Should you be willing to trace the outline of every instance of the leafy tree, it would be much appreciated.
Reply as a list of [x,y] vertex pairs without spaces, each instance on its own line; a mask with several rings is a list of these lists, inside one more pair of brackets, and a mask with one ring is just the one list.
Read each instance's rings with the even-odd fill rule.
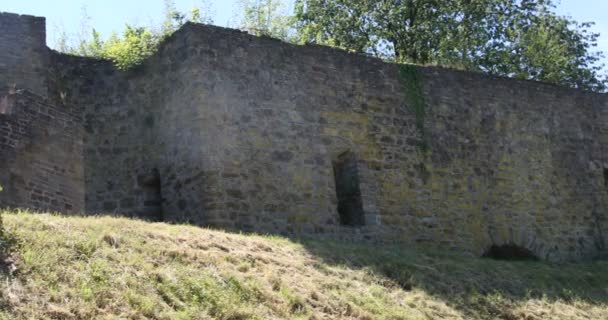
[[188,14],[177,10],[173,0],[164,0],[164,19],[161,26],[160,31],[155,33],[159,34],[162,38],[170,35],[177,30],[187,22],[189,21],[198,23],[211,24],[213,23],[211,5],[209,0],[200,0],[200,6],[196,6],[191,8]]
[[511,51],[517,53],[512,55],[510,63],[489,60],[485,62],[486,65],[493,64],[495,68],[500,68],[498,74],[507,75],[512,75],[518,78],[537,80],[560,84],[572,87],[598,91],[604,91],[608,83],[601,73],[604,66],[599,62],[603,56],[601,52],[592,52],[592,48],[596,46],[598,34],[587,31],[592,23],[578,23],[570,19],[550,14],[543,14],[538,16],[534,24],[514,30],[508,40],[511,45]]
[[601,91],[606,89],[607,79],[600,75],[603,66],[598,63],[602,55],[591,51],[596,45],[598,35],[589,31],[591,23],[578,23],[566,17],[559,16],[553,12],[554,6],[552,0],[363,0],[356,1],[342,0],[296,0],[295,12],[298,30],[302,42],[316,43],[340,47],[351,51],[365,53],[400,63],[441,64],[498,75],[543,81],[584,89]]
[[103,44],[103,48],[100,52],[102,57],[112,60],[119,69],[126,69],[132,66],[140,64],[144,60],[155,52],[158,42],[158,38],[153,35],[148,28],[140,27],[134,27],[127,24],[121,38],[115,33]]
[[185,14],[181,13],[176,9],[175,4],[173,0],[164,0],[164,21],[163,21],[160,33],[165,36],[169,35],[181,27],[185,22],[185,18],[186,18]]
[[190,9],[190,21],[199,23],[208,24],[213,24],[213,19],[211,13],[212,12],[211,7],[209,3],[205,1],[204,3],[203,1],[203,7],[194,7]]
[[85,40],[81,40],[76,51],[77,54],[84,56],[88,56],[95,57],[99,58],[104,56],[105,54],[103,41],[102,41],[99,33],[94,29],[92,29],[90,39]]
[[66,33],[61,31],[58,41],[58,50],[72,54],[100,58],[111,59],[119,69],[127,69],[141,63],[156,51],[158,44],[188,21],[203,23],[212,23],[210,6],[208,0],[201,1],[202,7],[193,7],[188,15],[177,10],[172,0],[165,0],[165,18],[159,27],[144,27],[127,24],[121,33],[114,32],[106,41],[102,40],[100,35],[94,28],[90,27],[90,19],[84,7],[82,13],[81,32],[76,46],[70,46]]
[[239,28],[253,34],[261,36],[267,36],[277,38],[282,40],[296,42],[296,34],[293,28],[294,21],[294,17],[287,14],[287,8],[284,2],[279,0],[241,0],[240,5],[242,12],[242,16],[239,24]]
[[61,30],[59,31],[58,32],[57,39],[55,45],[55,49],[60,52],[71,53],[70,51],[71,49],[68,43],[68,36],[65,31]]

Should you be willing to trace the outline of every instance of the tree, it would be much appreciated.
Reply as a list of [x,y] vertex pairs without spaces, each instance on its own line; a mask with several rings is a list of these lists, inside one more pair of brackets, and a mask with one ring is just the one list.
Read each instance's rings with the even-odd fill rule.
[[287,14],[287,9],[285,3],[279,0],[241,0],[240,5],[242,12],[242,16],[239,24],[239,28],[255,35],[262,36],[267,36],[280,39],[286,41],[296,42],[296,34],[293,28],[294,17]]
[[553,13],[554,5],[551,0],[363,0],[356,1],[342,0],[296,0],[295,14],[297,21],[296,26],[302,41],[335,46],[351,51],[365,53],[399,63],[438,64],[455,66],[491,74],[543,81],[584,89],[600,91],[606,89],[607,80],[599,74],[603,66],[599,64],[601,53],[595,53],[590,50],[597,45],[597,34],[589,32],[590,23],[579,24],[568,18]]
[[196,6],[191,8],[188,14],[178,11],[175,6],[174,0],[164,0],[164,19],[160,30],[158,33],[163,37],[170,35],[177,30],[187,22],[189,21],[198,23],[211,24],[213,23],[211,5],[209,0],[200,0],[200,6]]
[[148,28],[140,27],[135,27],[127,24],[121,38],[115,33],[103,44],[103,48],[100,55],[105,58],[112,60],[119,69],[126,69],[133,66],[141,64],[144,60],[155,52],[158,44],[158,38],[153,35]]
[[193,7],[188,15],[176,9],[173,0],[165,0],[165,18],[159,27],[145,27],[126,24],[124,30],[120,33],[114,32],[105,42],[96,30],[90,26],[90,18],[86,11],[86,6],[82,8],[81,30],[78,36],[78,40],[76,46],[70,46],[66,32],[61,32],[58,38],[58,51],[77,55],[108,59],[113,61],[119,69],[127,69],[139,64],[155,52],[160,42],[177,30],[188,21],[203,23],[212,23],[210,6],[208,0],[201,0],[201,7]]
[[599,63],[602,57],[602,52],[591,52],[592,48],[596,46],[598,34],[587,31],[592,23],[578,23],[567,18],[549,14],[543,14],[538,16],[534,24],[516,29],[509,40],[512,45],[511,51],[518,53],[512,57],[512,63],[501,65],[501,61],[487,61],[486,64],[493,64],[503,69],[502,75],[512,75],[518,78],[536,80],[565,85],[571,87],[599,91],[606,91],[607,80],[601,74],[603,66]]
[[101,38],[99,33],[93,28],[91,31],[91,35],[89,39],[85,39],[81,40],[77,49],[75,53],[84,56],[88,56],[93,57],[100,58],[104,56],[104,44]]

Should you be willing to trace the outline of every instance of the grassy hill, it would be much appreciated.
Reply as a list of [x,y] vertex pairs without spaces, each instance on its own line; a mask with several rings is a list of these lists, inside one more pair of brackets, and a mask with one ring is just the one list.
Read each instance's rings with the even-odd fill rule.
[[422,248],[365,245],[332,241],[295,241],[280,237],[234,234],[188,226],[154,223],[107,217],[80,218],[26,213],[2,212],[5,232],[4,241],[5,252],[0,289],[0,319],[509,319],[608,319],[608,262],[557,265],[540,262],[511,262],[474,258],[460,254]]

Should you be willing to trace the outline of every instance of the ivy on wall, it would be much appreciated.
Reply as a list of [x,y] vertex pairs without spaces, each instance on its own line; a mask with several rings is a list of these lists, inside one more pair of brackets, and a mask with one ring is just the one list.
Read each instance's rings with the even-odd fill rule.
[[425,122],[427,111],[427,105],[422,87],[421,78],[416,67],[413,65],[402,64],[399,68],[399,77],[401,85],[406,97],[409,101],[408,107],[415,117],[415,125],[420,136],[421,140],[419,146],[423,152],[428,151],[427,139],[425,129]]

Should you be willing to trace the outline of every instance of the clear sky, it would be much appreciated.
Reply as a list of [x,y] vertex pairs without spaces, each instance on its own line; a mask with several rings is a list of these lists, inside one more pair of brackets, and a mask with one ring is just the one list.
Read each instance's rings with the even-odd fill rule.
[[[80,28],[82,17],[82,8],[85,7],[91,23],[105,38],[114,30],[122,30],[125,23],[133,23],[143,25],[149,25],[162,19],[163,6],[163,0],[46,0],[0,0],[0,11],[43,16],[47,18],[47,36],[49,46],[53,46],[56,38],[61,30],[71,33],[77,33]],[[558,0],[558,13],[572,17],[579,22],[594,21],[596,24],[592,30],[601,33],[599,41],[599,50],[608,53],[608,0]],[[234,26],[234,14],[238,12],[237,5],[238,0],[208,0],[213,4],[212,13],[214,24],[225,26]],[[177,9],[186,12],[191,8],[201,4],[200,0],[175,0]],[[608,62],[608,57],[604,61]]]

